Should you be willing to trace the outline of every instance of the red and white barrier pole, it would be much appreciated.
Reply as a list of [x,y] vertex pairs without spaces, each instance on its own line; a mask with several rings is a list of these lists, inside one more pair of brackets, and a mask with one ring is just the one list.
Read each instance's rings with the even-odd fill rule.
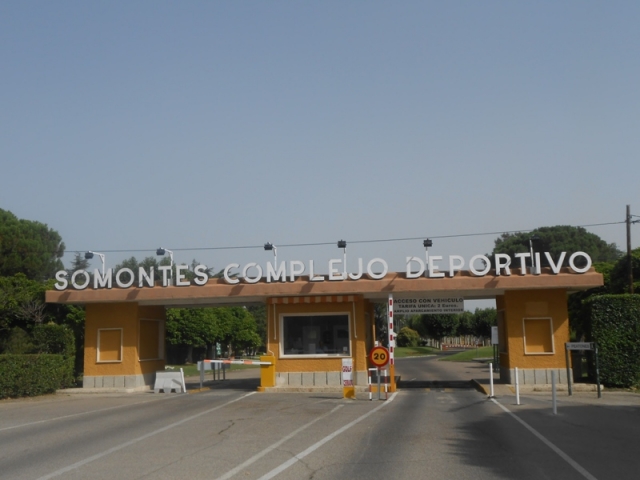
[[389,293],[388,302],[388,332],[389,354],[389,364],[394,366],[394,359],[395,337],[394,327],[393,308],[393,295]]

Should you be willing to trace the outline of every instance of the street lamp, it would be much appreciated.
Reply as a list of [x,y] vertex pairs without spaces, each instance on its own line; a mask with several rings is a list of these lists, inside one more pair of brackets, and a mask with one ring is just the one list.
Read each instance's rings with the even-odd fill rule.
[[347,277],[347,260],[346,251],[347,243],[345,240],[341,240],[337,242],[337,244],[338,248],[342,248],[343,250],[343,277],[346,281]]
[[170,256],[170,285],[173,285],[173,251],[161,247],[157,249],[156,254],[159,256],[163,256],[168,252]]
[[433,244],[432,240],[427,238],[423,241],[423,245],[425,248],[425,257],[426,259],[425,268],[428,273],[429,270],[429,261],[428,250],[430,246],[431,248]]
[[[535,234],[529,238],[530,253],[531,263],[531,274],[535,274],[534,270],[536,270],[535,266],[536,267],[534,259],[533,241],[538,241],[540,238],[536,235]],[[538,271],[539,269],[539,264],[538,266]]]
[[274,270],[278,271],[277,270],[277,247],[271,243],[269,242],[268,242],[264,244],[264,250],[267,251],[273,251],[274,253]]
[[101,259],[102,265],[102,275],[104,278],[105,272],[105,255],[101,253],[91,251],[87,251],[84,255],[85,259],[89,260],[93,258],[94,255],[98,255]]

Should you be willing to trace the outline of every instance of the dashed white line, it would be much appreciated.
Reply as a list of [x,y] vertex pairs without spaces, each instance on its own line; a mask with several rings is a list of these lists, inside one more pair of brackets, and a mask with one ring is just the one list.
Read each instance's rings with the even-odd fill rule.
[[120,444],[100,453],[93,455],[66,467],[60,469],[39,478],[38,480],[47,480],[58,476],[99,459],[120,450],[151,437],[181,425],[190,421],[239,401],[257,392],[252,392],[218,406],[199,413],[146,434],[142,436]]
[[334,438],[371,415],[393,401],[398,392],[394,392],[386,402],[354,420],[314,444],[299,454],[277,467],[258,479],[259,480],[269,480],[285,470],[316,450]]
[[343,405],[338,405],[337,407],[308,423],[300,427],[280,440],[250,458],[244,462],[217,479],[218,480],[227,480],[268,453],[279,447],[281,445],[301,432],[314,424],[320,420],[336,412],[338,409],[343,407]]
[[151,401],[159,401],[171,398],[179,398],[177,397],[166,397],[160,399],[148,400],[127,404],[114,406],[101,409],[93,410],[72,414],[36,421],[12,426],[8,427],[0,428],[0,432],[13,429],[31,426],[44,423],[58,420],[71,418],[73,417],[103,412],[115,409],[138,405],[148,403]]

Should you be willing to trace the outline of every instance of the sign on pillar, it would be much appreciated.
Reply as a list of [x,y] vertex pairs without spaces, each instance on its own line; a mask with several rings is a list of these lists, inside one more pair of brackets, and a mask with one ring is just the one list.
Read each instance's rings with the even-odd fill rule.
[[348,398],[355,399],[355,388],[353,380],[353,358],[342,358],[342,372],[343,394],[343,398]]

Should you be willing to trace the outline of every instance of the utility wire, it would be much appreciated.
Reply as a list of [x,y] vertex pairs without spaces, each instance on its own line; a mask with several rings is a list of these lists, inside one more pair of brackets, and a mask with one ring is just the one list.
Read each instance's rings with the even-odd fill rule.
[[[431,236],[427,238],[434,239],[459,238],[481,236],[510,234],[525,233],[531,232],[537,229],[526,229],[522,230],[499,231],[476,233],[455,234]],[[206,251],[263,248],[263,245],[246,245],[242,246],[203,247],[181,248],[172,248],[171,251]],[[347,241],[350,244],[385,243],[394,242],[424,240],[426,236],[420,237],[412,237],[381,239]],[[102,253],[122,253],[149,252],[157,249],[155,247],[144,249],[93,249]],[[286,244],[280,244],[276,247],[284,247],[288,248],[299,247],[322,246],[335,245],[335,241],[329,242],[304,243]],[[625,224],[627,221],[619,221],[615,222],[609,222],[574,226],[577,228],[581,228]],[[69,252],[81,253],[88,250],[69,250]],[[640,220],[638,220],[631,223],[638,223]]]

